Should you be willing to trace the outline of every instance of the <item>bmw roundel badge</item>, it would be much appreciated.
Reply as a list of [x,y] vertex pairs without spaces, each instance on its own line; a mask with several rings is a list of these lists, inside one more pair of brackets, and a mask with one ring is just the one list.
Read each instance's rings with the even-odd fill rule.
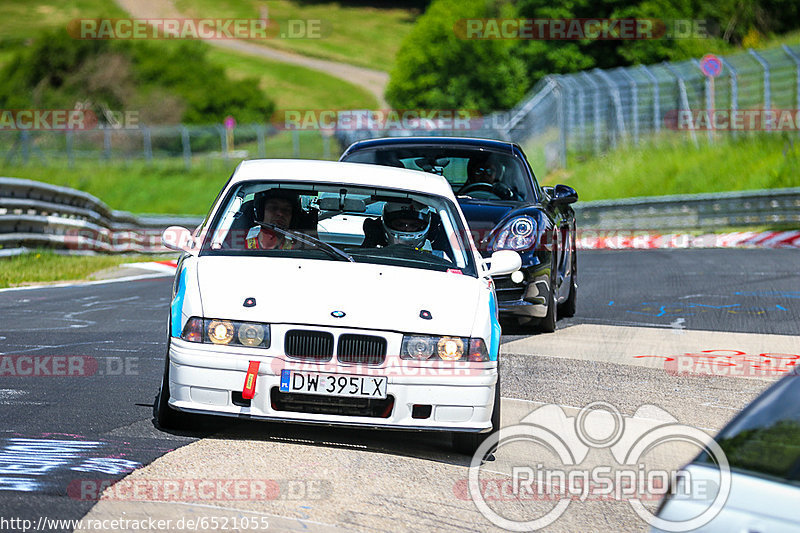
[[331,315],[336,318],[340,318],[344,317],[346,313],[342,311],[338,310],[336,310],[331,312]]

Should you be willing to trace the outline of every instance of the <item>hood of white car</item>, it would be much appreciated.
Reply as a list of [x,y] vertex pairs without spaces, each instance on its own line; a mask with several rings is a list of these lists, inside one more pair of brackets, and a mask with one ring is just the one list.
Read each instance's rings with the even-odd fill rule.
[[[339,261],[254,257],[206,257],[198,259],[198,279],[204,317],[272,323],[284,323],[399,331],[403,332],[470,336],[483,281],[464,275],[409,268]],[[243,305],[246,298],[255,298],[256,306],[247,308]],[[423,310],[430,313],[431,319],[423,319],[420,315]]]

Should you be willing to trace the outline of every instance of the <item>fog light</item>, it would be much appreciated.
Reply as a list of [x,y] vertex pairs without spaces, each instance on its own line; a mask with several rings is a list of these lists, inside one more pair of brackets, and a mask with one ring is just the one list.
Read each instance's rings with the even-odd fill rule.
[[241,344],[247,346],[257,346],[261,345],[265,337],[264,331],[265,333],[264,327],[258,324],[242,323],[244,324],[239,325],[238,332],[238,339]]
[[523,282],[524,280],[524,276],[522,272],[523,271],[517,270],[511,274],[511,281],[518,284]]

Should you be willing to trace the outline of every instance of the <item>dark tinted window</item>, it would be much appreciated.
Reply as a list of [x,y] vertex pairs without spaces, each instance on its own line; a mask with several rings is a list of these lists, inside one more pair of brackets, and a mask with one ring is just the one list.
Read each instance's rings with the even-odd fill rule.
[[[793,375],[786,377],[758,398],[715,438],[723,449],[732,468],[789,481],[800,484],[800,376]],[[707,454],[701,454],[696,462],[711,463]]]
[[353,152],[341,160],[349,162],[375,164],[428,172],[444,176],[448,181],[457,195],[465,195],[481,199],[522,201],[529,202],[534,201],[533,185],[520,161],[508,153],[494,152],[475,148],[411,145],[409,146],[390,146],[364,149]]

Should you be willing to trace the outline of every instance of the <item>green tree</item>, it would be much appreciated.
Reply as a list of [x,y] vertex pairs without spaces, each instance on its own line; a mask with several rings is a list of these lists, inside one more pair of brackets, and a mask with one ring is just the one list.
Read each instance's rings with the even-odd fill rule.
[[508,5],[500,5],[482,0],[434,0],[402,43],[386,94],[388,102],[396,108],[470,109],[482,112],[510,108],[522,98],[530,85],[523,61],[514,55],[515,43],[501,40],[469,40],[460,38],[454,28],[460,19],[513,16],[513,12]]

